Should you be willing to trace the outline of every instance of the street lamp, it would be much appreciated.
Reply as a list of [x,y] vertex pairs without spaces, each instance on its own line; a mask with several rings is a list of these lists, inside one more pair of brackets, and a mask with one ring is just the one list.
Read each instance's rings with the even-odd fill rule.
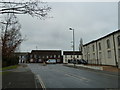
[[[75,60],[75,42],[74,33],[74,29],[72,28],[70,28],[68,29],[73,31],[73,60]],[[74,66],[75,68],[75,63],[77,62],[74,62]]]

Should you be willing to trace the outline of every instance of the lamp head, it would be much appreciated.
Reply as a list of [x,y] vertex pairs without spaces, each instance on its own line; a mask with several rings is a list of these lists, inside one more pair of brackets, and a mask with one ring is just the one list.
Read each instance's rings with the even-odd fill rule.
[[71,28],[69,28],[69,30],[74,30]]

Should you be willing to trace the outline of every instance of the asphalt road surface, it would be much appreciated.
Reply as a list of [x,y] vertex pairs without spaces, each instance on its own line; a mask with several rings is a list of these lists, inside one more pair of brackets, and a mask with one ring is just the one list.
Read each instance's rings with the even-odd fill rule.
[[99,72],[94,70],[84,69],[78,69],[64,66],[61,64],[50,64],[46,66],[44,66],[41,64],[28,64],[28,66],[37,77],[42,85],[43,88],[118,88],[118,75],[111,74],[102,72],[103,71],[99,71]]

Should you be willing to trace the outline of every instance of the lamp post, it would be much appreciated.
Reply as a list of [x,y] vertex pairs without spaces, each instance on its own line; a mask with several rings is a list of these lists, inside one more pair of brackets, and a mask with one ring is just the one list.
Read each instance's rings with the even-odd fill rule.
[[75,59],[75,42],[74,33],[74,29],[72,28],[70,28],[68,29],[73,31],[73,54],[74,66],[75,68],[75,62],[76,64]]

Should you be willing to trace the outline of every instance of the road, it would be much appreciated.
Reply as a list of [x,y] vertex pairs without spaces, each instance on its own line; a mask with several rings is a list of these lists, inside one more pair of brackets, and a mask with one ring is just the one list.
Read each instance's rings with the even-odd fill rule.
[[86,69],[78,69],[64,66],[61,64],[50,64],[46,66],[44,66],[41,64],[28,64],[28,66],[32,71],[38,78],[40,80],[40,84],[41,83],[43,88],[118,88],[118,77],[117,75],[105,73],[103,72]]

